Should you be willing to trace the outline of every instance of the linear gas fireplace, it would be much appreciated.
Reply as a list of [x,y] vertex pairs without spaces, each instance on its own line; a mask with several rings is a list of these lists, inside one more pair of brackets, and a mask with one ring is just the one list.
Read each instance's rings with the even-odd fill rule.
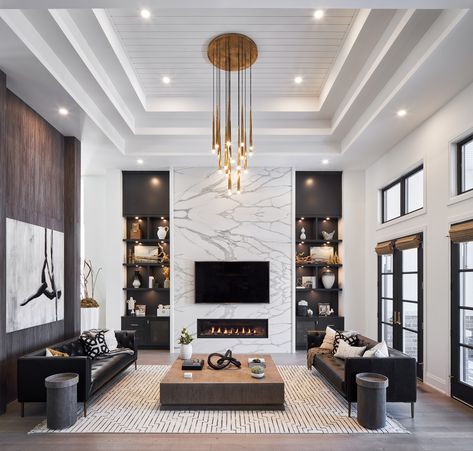
[[268,338],[268,319],[197,319],[197,334],[198,338]]

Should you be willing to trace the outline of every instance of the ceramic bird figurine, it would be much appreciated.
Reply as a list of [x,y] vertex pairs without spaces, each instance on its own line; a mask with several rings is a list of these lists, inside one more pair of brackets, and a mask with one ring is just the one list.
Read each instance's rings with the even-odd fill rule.
[[335,230],[329,233],[325,231],[323,231],[321,232],[324,239],[325,240],[332,240],[335,234]]

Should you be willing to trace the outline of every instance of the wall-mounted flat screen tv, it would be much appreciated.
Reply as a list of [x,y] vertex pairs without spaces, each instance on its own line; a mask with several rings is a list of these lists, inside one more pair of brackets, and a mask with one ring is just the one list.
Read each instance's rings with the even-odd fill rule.
[[195,299],[196,303],[270,303],[270,292],[269,288],[270,280],[270,262],[250,261],[228,262],[216,262],[201,261],[195,263]]

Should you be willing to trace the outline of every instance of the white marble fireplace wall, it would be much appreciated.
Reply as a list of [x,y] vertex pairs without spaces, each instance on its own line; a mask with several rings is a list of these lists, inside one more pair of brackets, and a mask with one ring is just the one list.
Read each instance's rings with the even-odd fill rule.
[[[269,339],[196,339],[193,344],[196,352],[223,351],[231,347],[234,352],[292,352],[292,316],[293,301],[292,297],[293,219],[293,171],[289,168],[253,168],[243,181],[242,194],[228,196],[222,175],[218,175],[214,168],[181,168],[174,171],[174,222],[173,226],[174,252],[174,340],[176,344],[180,330],[185,326],[196,335],[197,318],[267,318],[269,322]],[[240,261],[249,260],[270,262],[270,304],[194,304],[194,261],[217,261]]]

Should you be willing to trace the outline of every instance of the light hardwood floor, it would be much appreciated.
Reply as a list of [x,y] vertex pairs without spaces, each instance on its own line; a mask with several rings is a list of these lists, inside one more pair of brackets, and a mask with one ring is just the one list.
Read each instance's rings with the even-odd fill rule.
[[[388,404],[388,412],[401,422],[411,433],[406,434],[371,435],[367,434],[299,435],[266,435],[154,434],[27,434],[44,416],[44,405],[39,404],[27,405],[25,418],[20,418],[18,403],[11,403],[6,414],[0,417],[0,447],[1,451],[26,450],[42,451],[59,450],[111,450],[141,451],[142,450],[205,451],[263,450],[270,449],[274,451],[285,450],[297,451],[308,450],[347,450],[351,451],[382,450],[401,450],[405,451],[420,450],[440,450],[473,451],[473,409],[437,392],[423,384],[419,384],[415,419],[411,419],[409,404]],[[177,356],[161,351],[140,351],[139,364],[170,364]],[[274,354],[273,358],[277,364],[305,364],[305,353],[299,352],[295,354]]]

